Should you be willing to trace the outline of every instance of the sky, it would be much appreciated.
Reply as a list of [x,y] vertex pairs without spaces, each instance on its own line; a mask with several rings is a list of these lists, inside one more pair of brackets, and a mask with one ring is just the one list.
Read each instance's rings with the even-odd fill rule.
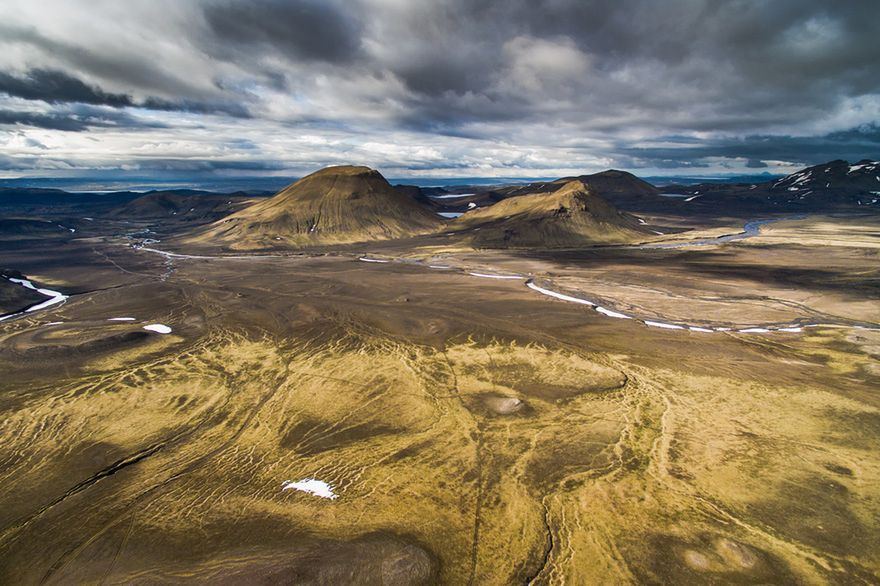
[[820,1],[814,0],[300,0],[4,0],[0,5],[0,178],[44,176],[235,177],[298,176],[331,164],[365,164],[391,177],[555,177],[618,168],[644,176],[782,173],[834,159],[880,158],[880,11],[875,0]]

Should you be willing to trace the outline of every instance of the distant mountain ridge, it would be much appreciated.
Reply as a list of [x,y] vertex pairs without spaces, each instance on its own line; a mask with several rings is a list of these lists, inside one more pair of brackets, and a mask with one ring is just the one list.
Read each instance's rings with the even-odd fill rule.
[[671,202],[673,209],[685,205],[706,211],[729,211],[735,209],[751,212],[759,211],[820,212],[851,211],[880,211],[880,161],[865,159],[853,164],[841,159],[803,169],[774,181],[746,184],[705,183],[685,186],[679,185],[664,186],[664,191],[689,196],[679,202]]

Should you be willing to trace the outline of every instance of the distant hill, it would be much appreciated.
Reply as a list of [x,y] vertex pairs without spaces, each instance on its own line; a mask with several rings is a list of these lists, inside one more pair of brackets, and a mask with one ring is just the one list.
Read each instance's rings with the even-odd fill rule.
[[128,192],[110,193],[71,193],[56,189],[50,189],[23,187],[0,187],[0,215],[53,216],[75,213],[90,215],[131,200],[142,194]]
[[174,191],[160,191],[150,192],[109,210],[107,214],[110,217],[129,220],[154,219],[172,219],[190,222],[208,222],[217,220],[243,208],[254,201],[253,197],[243,193],[223,194],[190,190],[178,190]]
[[69,236],[73,234],[75,229],[70,228],[56,222],[30,218],[0,218],[0,240],[18,240],[41,239],[48,237]]
[[526,194],[506,198],[491,206],[470,211],[451,223],[450,228],[468,234],[470,243],[477,248],[563,248],[602,244],[619,244],[643,240],[652,234],[635,217],[618,210],[582,181],[575,179],[566,182],[552,192]]
[[191,242],[220,244],[235,249],[256,249],[291,246],[298,247],[398,238],[433,231],[441,225],[440,218],[417,201],[414,197],[392,187],[379,172],[363,166],[339,166],[322,169],[296,182],[269,199],[256,203],[225,218],[196,233],[186,240]]

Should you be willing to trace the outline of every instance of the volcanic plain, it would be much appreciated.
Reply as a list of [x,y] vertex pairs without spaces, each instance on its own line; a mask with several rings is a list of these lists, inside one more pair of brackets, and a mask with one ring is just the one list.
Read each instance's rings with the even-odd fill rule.
[[[2,264],[39,287],[66,294],[65,301],[0,322],[0,581],[5,584],[156,584],[186,581],[237,584],[535,584],[662,583],[867,584],[880,582],[880,263],[877,215],[782,216],[743,240],[702,241],[743,231],[743,218],[705,222],[671,214],[626,216],[627,241],[583,247],[478,248],[474,231],[508,227],[455,219],[446,224],[419,211],[416,234],[394,239],[347,244],[338,235],[309,247],[252,249],[204,239],[223,228],[112,217],[67,222],[76,232],[38,230],[0,241]],[[12,281],[2,278],[3,311],[13,312],[45,298]],[[292,220],[298,246],[315,227],[311,211]],[[281,219],[248,242],[273,242]]]

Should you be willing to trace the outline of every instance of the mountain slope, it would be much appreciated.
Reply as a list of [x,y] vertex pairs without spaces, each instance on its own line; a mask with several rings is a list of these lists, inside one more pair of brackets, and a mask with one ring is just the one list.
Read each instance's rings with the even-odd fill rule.
[[646,239],[651,233],[643,227],[635,217],[619,211],[578,179],[566,183],[551,193],[538,193],[507,198],[491,206],[468,212],[450,224],[450,228],[469,233],[471,244],[476,247],[495,248],[561,248],[600,244],[620,244]]
[[393,188],[380,173],[367,167],[351,166],[339,166],[322,169],[296,182],[269,199],[254,204],[211,225],[191,238],[190,242],[221,244],[236,249],[257,249],[289,246],[300,247],[329,244],[338,244],[396,238],[432,231],[441,225],[440,218],[405,194]]

